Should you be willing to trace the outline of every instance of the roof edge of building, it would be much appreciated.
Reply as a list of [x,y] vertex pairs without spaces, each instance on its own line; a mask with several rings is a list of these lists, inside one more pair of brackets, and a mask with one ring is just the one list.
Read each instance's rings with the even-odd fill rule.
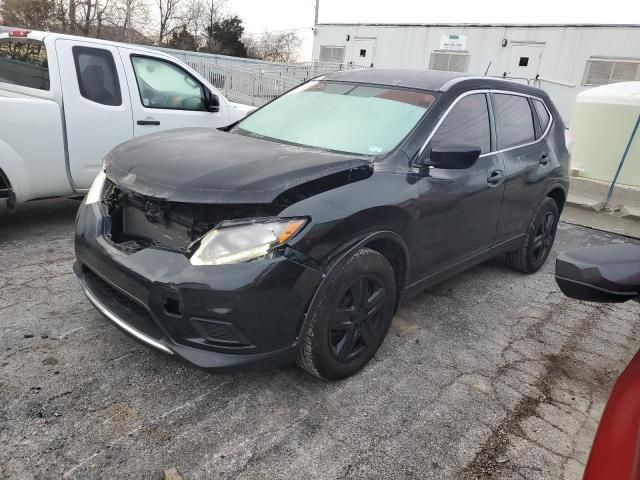
[[381,27],[450,27],[457,28],[480,27],[519,28],[540,28],[544,27],[549,28],[640,28],[640,24],[608,24],[586,23],[562,24],[525,24],[515,23],[511,24],[507,23],[354,23],[325,22],[317,24],[318,27],[327,26],[358,26]]

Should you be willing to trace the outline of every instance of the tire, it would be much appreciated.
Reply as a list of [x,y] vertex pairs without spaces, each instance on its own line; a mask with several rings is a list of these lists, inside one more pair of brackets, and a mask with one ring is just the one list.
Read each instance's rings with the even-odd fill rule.
[[307,321],[300,335],[297,360],[299,366],[315,376],[327,380],[335,380],[351,376],[360,370],[374,355],[385,338],[394,314],[396,298],[396,282],[393,268],[384,256],[373,250],[362,247],[331,270],[308,314]]
[[559,214],[557,204],[553,199],[546,197],[537,210],[529,226],[524,240],[520,247],[516,250],[506,253],[506,262],[509,267],[524,273],[533,273],[540,269],[546,261],[553,246],[557,229],[557,225],[559,220]]

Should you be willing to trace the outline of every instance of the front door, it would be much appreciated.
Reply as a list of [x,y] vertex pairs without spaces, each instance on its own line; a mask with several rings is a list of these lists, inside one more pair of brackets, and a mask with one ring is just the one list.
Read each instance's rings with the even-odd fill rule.
[[62,81],[63,102],[70,171],[74,186],[79,189],[88,189],[100,168],[105,155],[115,146],[133,137],[133,125],[129,97],[122,63],[115,47],[86,42],[57,39],[55,45]]
[[352,45],[352,64],[356,66],[365,67],[374,67],[374,58],[376,39],[374,38],[354,38]]
[[544,44],[512,44],[511,46],[507,76],[513,78],[530,80],[535,79],[539,72],[539,67]]
[[120,51],[129,82],[129,88],[133,113],[135,137],[169,129],[192,127],[219,128],[229,124],[229,114],[224,99],[220,98],[220,107],[218,112],[211,112],[206,109],[204,98],[207,87],[194,75],[178,64],[166,59],[138,54],[133,50],[121,48]]
[[504,165],[500,153],[494,153],[486,93],[476,93],[461,98],[449,112],[428,143],[423,154],[427,159],[432,148],[438,145],[444,147],[459,145],[471,145],[480,147],[482,154],[473,166],[465,169],[454,169],[430,168],[419,182],[420,200],[420,265],[418,274],[422,277],[430,277],[470,261],[478,261],[488,257],[496,236],[496,230],[503,194]]

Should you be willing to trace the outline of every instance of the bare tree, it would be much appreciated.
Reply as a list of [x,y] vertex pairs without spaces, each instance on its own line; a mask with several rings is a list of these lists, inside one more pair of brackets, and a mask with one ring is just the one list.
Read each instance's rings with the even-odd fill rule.
[[45,29],[49,28],[51,22],[53,10],[53,3],[48,0],[5,0],[0,2],[0,16],[6,24],[18,27],[24,27],[38,29]]
[[241,39],[246,48],[247,58],[258,59],[262,59],[262,56],[260,42],[253,37],[249,36],[246,36]]
[[156,3],[159,9],[160,19],[158,40],[160,45],[164,44],[168,36],[170,35],[180,27],[180,13],[179,9],[181,0],[156,0]]
[[146,0],[116,0],[112,11],[112,15],[108,20],[117,32],[116,39],[127,42],[135,41],[139,41],[142,35],[142,31],[146,29],[149,22],[149,10]]
[[298,52],[301,45],[301,41],[295,31],[278,33],[265,32],[262,36],[259,41],[245,38],[243,41],[247,45],[248,55],[250,50],[253,57],[275,62],[279,62],[288,63],[296,61],[298,56]]
[[182,21],[184,28],[194,36],[197,45],[200,45],[205,35],[205,29],[207,18],[206,4],[205,4],[204,0],[188,0],[183,10]]

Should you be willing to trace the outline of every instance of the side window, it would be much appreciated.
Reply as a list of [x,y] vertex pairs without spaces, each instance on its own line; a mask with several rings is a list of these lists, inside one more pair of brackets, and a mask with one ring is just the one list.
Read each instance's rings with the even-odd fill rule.
[[183,69],[167,61],[145,57],[133,56],[131,58],[136,77],[142,104],[148,108],[173,109],[199,111],[205,110],[203,86],[193,77]]
[[528,143],[535,140],[535,133],[532,112],[528,101],[526,97],[506,94],[494,94],[493,98],[494,100],[493,104],[495,109],[497,134],[500,142],[500,148],[503,149]]
[[485,94],[472,94],[461,99],[451,110],[437,130],[430,143],[430,149],[439,144],[468,144],[480,146],[482,154],[490,151],[490,129],[488,108]]
[[103,105],[114,106],[118,106],[122,104],[121,92],[116,68],[113,57],[110,51],[102,49],[74,46],[72,49],[80,92],[83,97],[89,100]]
[[537,113],[541,128],[541,133],[544,133],[546,130],[550,121],[550,116],[548,111],[542,101],[534,99],[534,103]]
[[46,48],[43,42],[27,39],[20,38],[20,39],[5,38],[0,40],[0,82],[31,88],[42,90],[50,90],[50,81]]

